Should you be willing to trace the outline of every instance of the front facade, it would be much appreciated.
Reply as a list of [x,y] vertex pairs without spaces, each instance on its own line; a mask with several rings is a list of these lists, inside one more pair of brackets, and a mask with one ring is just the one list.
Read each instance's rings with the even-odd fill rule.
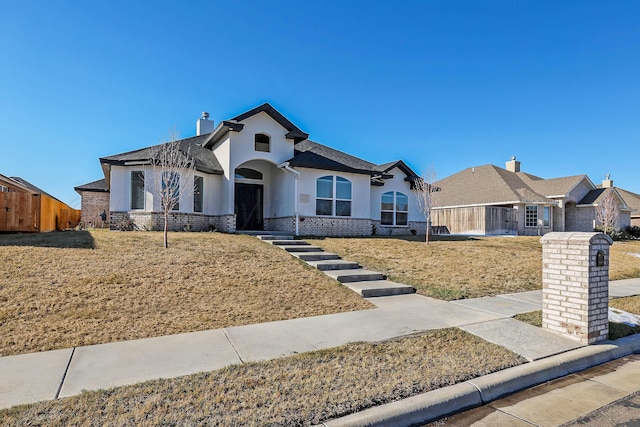
[[[298,235],[338,236],[412,234],[424,234],[426,223],[416,204],[411,188],[418,176],[402,161],[376,165],[313,141],[269,104],[265,104],[216,125],[205,114],[197,121],[196,136],[179,141],[182,152],[189,152],[195,161],[194,190],[181,193],[177,209],[170,214],[170,229],[195,231],[214,230],[233,232],[240,230],[260,230],[283,231]],[[163,219],[153,177],[155,173],[150,161],[153,146],[100,159],[105,179],[76,188],[83,198],[83,221],[97,221],[97,214],[104,212],[108,217],[108,224],[111,229],[159,229]]]
[[638,212],[627,203],[622,191],[615,188],[608,176],[598,187],[585,175],[545,179],[520,171],[520,162],[513,158],[502,168],[490,164],[466,169],[436,183],[439,191],[434,194],[434,208],[432,214],[432,222],[435,232],[445,234],[516,235],[543,235],[552,231],[593,231],[598,224],[596,211],[607,193],[612,193],[617,200],[620,212],[615,228],[622,229],[631,224],[631,216]]

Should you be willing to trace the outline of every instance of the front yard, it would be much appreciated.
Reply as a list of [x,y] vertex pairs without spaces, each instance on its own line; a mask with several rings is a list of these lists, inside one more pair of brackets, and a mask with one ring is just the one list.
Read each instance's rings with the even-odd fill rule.
[[89,231],[32,234],[0,235],[0,356],[187,332],[371,308],[371,304],[311,267],[305,265],[285,252],[253,237],[215,233],[171,233],[169,250],[162,249],[162,233]]
[[[366,268],[383,272],[393,281],[413,285],[420,294],[446,300],[470,298],[541,289],[542,248],[539,237],[437,237],[428,245],[424,245],[424,236],[409,238],[327,238],[308,241],[330,252],[336,253],[346,259],[358,262]],[[612,280],[640,277],[640,241],[615,242],[611,249],[610,276]]]

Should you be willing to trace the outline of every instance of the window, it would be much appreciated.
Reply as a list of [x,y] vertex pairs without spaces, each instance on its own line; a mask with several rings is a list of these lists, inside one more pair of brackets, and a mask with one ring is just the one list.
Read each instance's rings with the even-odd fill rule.
[[203,212],[203,177],[199,176],[194,176],[194,191],[193,212]]
[[138,209],[140,210],[144,209],[145,195],[145,182],[144,171],[131,171],[131,196],[130,205],[132,211]]
[[1,185],[0,186],[0,192],[7,192],[9,191],[8,187]]
[[351,216],[351,202],[352,186],[350,181],[344,178],[337,176],[325,176],[317,179],[316,204],[316,215],[339,216]]
[[268,152],[270,151],[270,138],[268,135],[262,134],[256,134],[255,137],[255,151]]
[[551,209],[549,206],[545,206],[543,209],[543,226],[546,227],[550,227],[550,217]]
[[165,203],[171,207],[171,210],[179,210],[180,186],[180,177],[179,173],[175,172],[165,172],[162,179],[162,197]]
[[383,194],[381,198],[381,225],[389,225],[404,226],[408,225],[408,196],[400,192],[391,191]]
[[262,180],[264,175],[260,172],[256,170],[248,168],[236,168],[235,171],[235,178],[238,179],[247,179]]
[[525,208],[525,227],[537,227],[538,225],[538,210],[537,206],[527,205]]

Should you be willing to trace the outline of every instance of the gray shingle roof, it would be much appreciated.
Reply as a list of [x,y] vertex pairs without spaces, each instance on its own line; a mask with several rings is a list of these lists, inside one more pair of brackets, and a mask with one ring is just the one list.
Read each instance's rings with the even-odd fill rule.
[[434,194],[434,206],[440,207],[457,206],[463,206],[522,203],[554,203],[551,199],[539,194],[524,182],[517,174],[493,165],[486,165],[477,167],[469,168],[434,183],[440,190]]
[[539,194],[549,197],[554,196],[565,196],[579,184],[583,179],[588,179],[586,175],[580,175],[548,179],[544,179],[536,176],[521,172],[516,174],[530,187]]
[[640,194],[634,193],[620,188],[616,188],[618,192],[624,200],[629,207],[635,211],[630,215],[634,216],[640,216]]
[[22,185],[35,193],[42,194],[50,197],[54,199],[59,200],[43,190],[27,181],[20,177],[10,177],[10,179]]
[[289,164],[293,166],[327,170],[347,172],[371,175],[379,175],[381,171],[379,170],[377,165],[318,143],[309,140],[305,140],[295,145],[295,150],[294,157],[289,160]]
[[74,187],[74,190],[77,192],[83,191],[96,192],[109,192],[105,178],[98,180],[89,183]]
[[[179,140],[181,151],[186,154],[188,152],[194,158],[196,170],[206,173],[215,174],[223,174],[223,170],[219,162],[214,153],[210,150],[202,147],[201,143],[206,139],[208,135],[202,135],[198,136]],[[100,163],[122,165],[131,162],[144,162],[149,160],[153,154],[162,144],[101,158]]]

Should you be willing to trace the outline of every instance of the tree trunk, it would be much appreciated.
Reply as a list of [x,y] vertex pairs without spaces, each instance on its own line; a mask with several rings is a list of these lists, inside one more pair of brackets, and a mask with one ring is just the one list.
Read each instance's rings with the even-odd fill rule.
[[164,231],[163,235],[164,239],[164,247],[165,249],[168,248],[168,213],[165,209],[164,220]]
[[431,229],[431,224],[430,218],[427,220],[426,229],[425,243],[428,245],[429,245],[430,239],[429,241]]

